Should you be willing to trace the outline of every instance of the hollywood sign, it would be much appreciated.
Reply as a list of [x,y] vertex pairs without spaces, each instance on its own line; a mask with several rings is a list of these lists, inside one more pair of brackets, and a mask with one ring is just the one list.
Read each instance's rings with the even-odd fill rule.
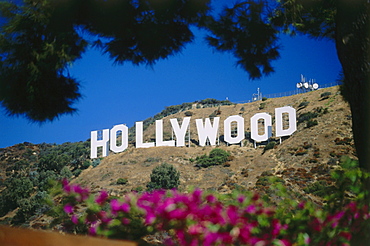
[[[186,133],[189,127],[191,117],[185,117],[180,125],[177,119],[170,119],[171,126],[176,140],[163,141],[163,120],[156,120],[155,124],[156,130],[155,129],[156,137],[155,142],[143,142],[143,122],[135,122],[135,130],[136,148],[146,148],[158,146],[173,146],[180,147],[185,146],[185,139]],[[110,129],[105,129],[101,130],[101,137],[98,138],[98,131],[91,131],[91,158],[97,158],[98,147],[102,147],[102,157],[108,156],[110,150],[116,153],[122,152],[128,148],[128,127],[123,124],[119,124]],[[291,136],[296,130],[296,110],[289,106],[275,108],[275,133],[276,137]],[[272,118],[270,114],[266,113],[258,113],[250,118],[251,138],[256,142],[260,142],[267,141],[272,135]],[[238,144],[245,139],[244,122],[244,118],[238,115],[228,116],[224,121],[224,141],[229,144]],[[205,146],[208,138],[210,145],[216,145],[216,141],[218,133],[220,117],[213,117],[213,125],[209,118],[204,119],[195,119],[198,136],[200,146]],[[259,135],[258,126],[258,122],[262,120],[264,127],[264,133]],[[122,139],[119,146],[117,142],[117,135],[120,131]],[[284,126],[284,113],[288,122],[288,126]],[[236,128],[236,133],[232,134],[232,123]]]

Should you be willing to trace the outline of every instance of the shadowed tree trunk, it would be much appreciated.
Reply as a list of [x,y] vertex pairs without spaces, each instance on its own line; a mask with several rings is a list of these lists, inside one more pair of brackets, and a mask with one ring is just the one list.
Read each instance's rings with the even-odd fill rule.
[[[369,62],[370,54],[369,40],[370,26],[369,16],[370,4],[368,1],[357,0],[353,1],[343,0],[339,0],[337,8],[336,31],[336,46],[339,59],[342,65],[344,76],[344,96],[349,102],[352,114],[352,127],[356,150],[360,165],[359,166],[370,172],[370,66]],[[370,236],[367,231],[363,230],[352,235],[351,245],[367,245]],[[370,181],[368,178],[365,182],[367,188],[370,192]],[[369,194],[366,199],[369,200]]]
[[349,102],[352,113],[352,126],[356,150],[360,162],[360,166],[370,172],[370,79],[370,69],[369,58],[370,54],[369,39],[370,25],[369,16],[370,2],[362,0],[349,1],[347,0],[338,0],[336,26],[336,45],[338,57],[342,65],[344,76],[344,96]]

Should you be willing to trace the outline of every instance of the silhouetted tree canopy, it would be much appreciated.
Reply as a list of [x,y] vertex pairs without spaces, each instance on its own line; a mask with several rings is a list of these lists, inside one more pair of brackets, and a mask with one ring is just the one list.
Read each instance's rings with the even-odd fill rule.
[[209,8],[209,0],[168,0],[164,1],[150,0],[122,0],[118,1],[92,0],[66,0],[62,1],[46,0],[25,0],[20,4],[10,2],[0,2],[0,8],[1,16],[7,18],[7,23],[2,26],[0,36],[0,102],[10,115],[22,115],[33,121],[39,121],[52,120],[62,114],[74,112],[73,103],[81,97],[79,90],[79,81],[68,74],[67,66],[80,58],[89,45],[99,48],[104,53],[108,53],[115,63],[122,63],[128,61],[134,64],[154,64],[157,60],[165,58],[178,52],[188,43],[193,40],[193,34],[190,29],[190,25],[202,23]]

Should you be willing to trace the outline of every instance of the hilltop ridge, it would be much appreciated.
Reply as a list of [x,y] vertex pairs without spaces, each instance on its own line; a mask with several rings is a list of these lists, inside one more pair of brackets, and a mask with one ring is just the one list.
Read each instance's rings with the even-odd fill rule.
[[[221,122],[231,115],[241,115],[246,121],[245,129],[247,138],[243,142],[242,146],[238,145],[228,145],[221,141],[219,146],[209,146],[201,147],[196,144],[197,140],[196,126],[193,119],[190,123],[191,147],[156,147],[144,149],[136,149],[132,146],[122,153],[113,154],[103,159],[98,167],[85,169],[75,181],[97,189],[108,189],[112,194],[117,195],[133,190],[144,189],[146,184],[150,179],[151,169],[164,162],[171,164],[181,172],[180,182],[181,181],[180,189],[185,190],[192,186],[224,192],[228,192],[236,186],[241,186],[247,189],[252,189],[261,174],[267,172],[278,174],[287,169],[302,169],[308,172],[313,168],[321,165],[327,169],[338,164],[341,155],[347,155],[355,159],[351,129],[351,115],[348,105],[342,98],[336,86],[324,89],[282,98],[269,99],[250,103],[201,108],[194,107],[191,109],[163,117],[164,140],[171,140],[171,127],[168,119],[175,118],[179,119],[190,115],[194,119],[218,116]],[[258,112],[265,112],[273,114],[275,108],[289,105],[297,109],[297,131],[290,137],[283,139],[282,144],[276,144],[273,149],[265,150],[265,144],[260,144],[255,149],[253,142],[248,139],[248,132],[250,131],[249,118]],[[215,147],[231,152],[233,160],[226,166],[214,166],[204,169],[195,168],[193,159],[203,154],[207,154]],[[155,124],[151,124],[144,130],[144,141],[155,141]],[[116,185],[115,181],[119,178],[125,178],[128,182],[124,185]],[[311,175],[312,180],[301,183],[302,188],[316,181],[316,178]],[[220,124],[220,135],[223,131],[223,124]],[[270,140],[280,142],[275,137]]]

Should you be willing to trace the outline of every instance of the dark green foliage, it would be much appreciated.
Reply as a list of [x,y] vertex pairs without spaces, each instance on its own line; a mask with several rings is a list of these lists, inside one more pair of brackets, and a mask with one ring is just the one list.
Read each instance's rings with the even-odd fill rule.
[[21,7],[12,6],[10,2],[0,5],[1,14],[9,18],[9,22],[3,26],[0,41],[0,53],[3,58],[0,64],[0,84],[1,92],[0,99],[1,103],[10,115],[22,115],[33,121],[42,121],[51,120],[61,114],[71,113],[76,110],[70,106],[80,98],[78,81],[64,72],[68,64],[80,58],[88,43],[80,37],[71,23],[64,18],[65,25],[56,26],[50,19],[53,8],[50,4],[36,4],[31,7],[32,2],[23,2]]
[[269,99],[266,97],[262,97],[262,101],[265,101]]
[[217,116],[216,112],[212,112],[209,116],[209,118],[213,118]]
[[225,163],[229,158],[230,157],[230,153],[226,151],[219,148],[215,148],[210,152],[209,156],[205,155],[200,156],[195,159],[196,163],[196,165],[194,166],[206,168],[210,166],[217,165],[221,165]]
[[47,190],[49,189],[52,181],[57,180],[61,178],[60,175],[53,171],[49,170],[45,171],[40,171],[39,176],[39,178],[38,189],[42,191]]
[[298,107],[301,108],[307,107],[309,103],[308,101],[304,101],[300,103]]
[[5,183],[6,189],[1,193],[0,200],[0,216],[4,215],[11,210],[15,209],[19,204],[22,199],[28,198],[33,190],[33,184],[32,182],[29,178],[23,177],[19,178],[8,178]]
[[157,189],[171,189],[176,188],[179,186],[180,182],[179,177],[180,179],[180,174],[172,165],[165,163],[162,164],[154,168],[150,176],[150,181],[147,185],[147,188],[149,191]]
[[64,166],[60,172],[61,179],[62,178],[66,178],[68,179],[72,177],[73,175],[73,174],[70,169],[66,166]]
[[82,170],[81,169],[78,169],[74,170],[72,174],[76,177],[77,177],[81,174]]
[[[91,161],[89,160],[85,160],[81,166],[81,169],[86,169],[91,165],[92,165]],[[101,160],[99,159],[98,159],[99,161]]]
[[119,178],[118,180],[117,178],[116,184],[121,185],[127,184],[128,180],[125,178]]
[[340,208],[350,200],[363,200],[367,195],[369,191],[368,186],[370,177],[370,173],[360,168],[357,160],[354,160],[346,156],[343,156],[340,161],[340,167],[331,172],[331,176],[335,181],[335,189],[329,194],[327,194],[328,206],[334,209],[336,208]]
[[329,92],[325,92],[323,93],[319,96],[323,99],[325,99],[329,98],[329,96],[333,93]]
[[259,106],[259,110],[264,109],[266,107],[266,103],[261,103]]
[[33,196],[29,199],[21,199],[18,204],[19,208],[16,215],[15,216],[12,220],[12,223],[16,225],[19,224],[23,223],[36,213],[43,213],[49,209],[48,204],[47,206],[45,200],[47,196],[48,196],[46,191],[42,191],[44,192],[38,192]]
[[312,119],[317,117],[318,115],[318,113],[316,112],[306,112],[308,113],[304,113],[299,116],[297,120],[299,122],[297,123],[302,123],[302,122],[311,120]]
[[18,146],[25,146],[20,149],[21,159],[8,162],[9,166],[7,169],[7,178],[3,184],[4,188],[0,194],[0,216],[18,207],[17,213],[15,217],[9,221],[9,223],[16,224],[28,223],[28,218],[34,215],[41,209],[45,208],[45,204],[40,204],[37,194],[45,192],[52,187],[54,182],[63,178],[71,178],[73,175],[78,176],[81,172],[81,167],[83,167],[83,163],[91,163],[87,160],[89,157],[89,142],[78,142],[76,143],[65,143],[61,145],[40,144],[39,147],[40,152],[33,150],[29,147],[30,143],[25,143]]
[[211,107],[227,105],[233,105],[233,103],[228,100],[224,100],[220,101],[216,99],[210,98],[205,99],[197,102],[194,102],[200,104],[204,107]]
[[99,165],[101,161],[98,157],[97,159],[95,159],[93,160],[91,165],[95,168],[95,167]]
[[161,161],[161,158],[157,157],[148,157],[145,161],[145,162],[152,163]]
[[307,194],[308,193],[324,198],[328,195],[333,192],[333,187],[328,185],[328,184],[326,181],[322,180],[309,184],[304,190]]
[[347,137],[343,138],[336,138],[334,141],[336,145],[350,145],[352,141],[352,139]]
[[[189,26],[193,24],[200,24],[209,8],[207,0],[195,1],[161,1],[160,5],[157,1],[88,1],[73,0],[69,1],[20,1],[0,1],[0,15],[9,21],[2,26],[0,37],[0,101],[10,115],[22,115],[33,121],[41,121],[52,120],[63,114],[76,112],[72,106],[80,97],[78,80],[72,77],[66,71],[68,66],[80,58],[89,44],[107,54],[117,63],[131,62],[135,64],[154,64],[157,60],[165,58],[178,52],[194,38]],[[88,33],[89,39],[85,40],[81,33]]]
[[275,147],[276,143],[275,141],[273,141],[269,142],[264,148],[264,151],[271,149],[273,149]]
[[238,65],[248,72],[250,79],[262,78],[262,75],[267,75],[274,71],[270,63],[279,57],[277,38],[278,31],[271,25],[267,23],[267,15],[261,13],[267,12],[268,7],[264,1],[247,1],[235,5],[230,8],[225,7],[218,19],[210,18],[207,26],[210,30],[212,34],[207,37],[208,44],[213,47],[222,52],[230,52],[236,57]]
[[190,111],[187,111],[183,114],[185,114],[185,116],[189,117],[193,115],[194,114]]
[[314,108],[313,111],[308,112],[300,114],[297,120],[298,124],[300,123],[307,122],[306,128],[311,127],[317,125],[317,121],[313,119],[318,117],[329,112],[327,108],[320,107],[316,107],[318,108]]
[[136,187],[131,190],[138,193],[140,193],[144,191],[144,188],[140,186]]
[[306,124],[306,128],[310,128],[310,127],[318,125],[318,124],[317,120],[313,120],[312,119],[308,120]]

